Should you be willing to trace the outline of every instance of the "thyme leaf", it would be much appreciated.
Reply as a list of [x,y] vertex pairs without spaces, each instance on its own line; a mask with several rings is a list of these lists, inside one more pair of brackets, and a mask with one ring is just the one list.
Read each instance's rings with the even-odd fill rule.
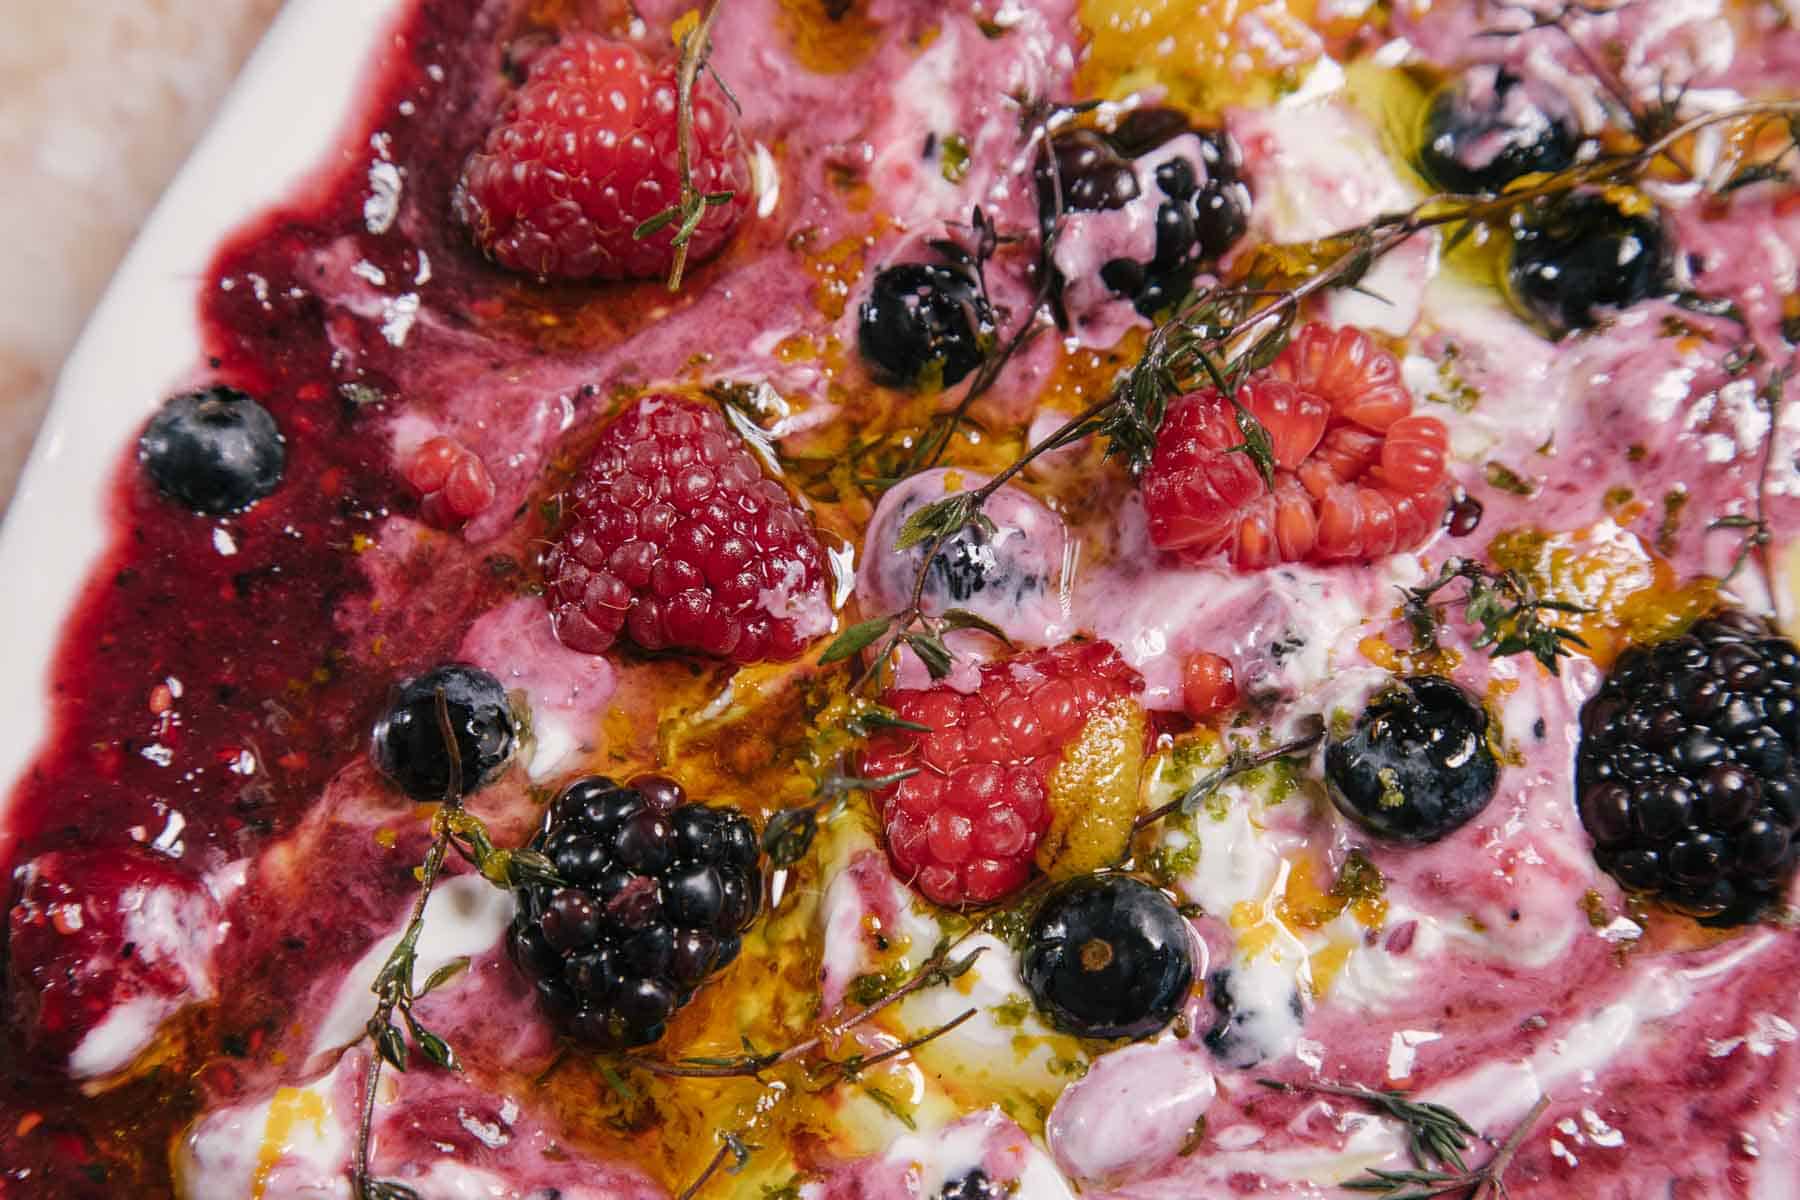
[[1532,582],[1518,570],[1495,570],[1472,559],[1452,558],[1443,563],[1436,578],[1417,588],[1402,589],[1404,614],[1418,648],[1435,651],[1451,604],[1436,597],[1460,580],[1465,586],[1461,601],[1465,619],[1480,628],[1471,645],[1497,658],[1529,652],[1552,676],[1560,673],[1560,660],[1587,643],[1576,633],[1545,619],[1545,613],[1580,614],[1592,611],[1584,606],[1538,596]]
[[1301,721],[1301,733],[1275,747],[1256,753],[1240,746],[1231,751],[1225,764],[1197,780],[1185,790],[1181,796],[1139,817],[1134,824],[1134,830],[1140,830],[1176,813],[1190,814],[1200,811],[1208,797],[1229,780],[1270,763],[1308,753],[1325,738],[1325,724],[1322,717],[1312,713]]
[[[692,167],[693,147],[693,90],[702,71],[710,71],[711,31],[723,0],[709,0],[695,28],[683,38],[678,72],[677,117],[677,161],[680,184],[677,202],[641,222],[633,231],[633,239],[642,240],[679,221],[679,227],[671,242],[675,252],[667,283],[669,292],[679,291],[686,264],[689,244],[709,208],[729,202],[734,193],[727,191],[708,193],[700,191],[694,180]],[[713,77],[730,100],[730,93],[715,73]]]

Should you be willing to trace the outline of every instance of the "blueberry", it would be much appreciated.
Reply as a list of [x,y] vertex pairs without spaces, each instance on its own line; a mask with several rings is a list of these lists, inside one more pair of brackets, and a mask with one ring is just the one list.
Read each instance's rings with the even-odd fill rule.
[[1625,308],[1667,289],[1667,238],[1653,215],[1626,215],[1601,195],[1579,194],[1515,215],[1511,249],[1505,275],[1505,288],[1513,307],[1555,339],[1598,324],[1608,311]]
[[373,731],[372,756],[377,769],[411,798],[428,802],[446,799],[451,786],[451,761],[438,710],[438,697],[441,693],[459,756],[458,793],[465,796],[491,780],[512,756],[516,742],[515,721],[506,692],[493,675],[472,666],[452,662],[400,683]]
[[1144,1037],[1165,1027],[1179,1011],[1193,983],[1194,965],[1191,931],[1171,901],[1161,891],[1125,875],[1095,875],[1075,879],[1053,888],[1034,915],[1028,928],[1021,968],[1023,980],[1041,1014],[1057,1029],[1080,1037]]
[[1349,819],[1382,839],[1423,844],[1441,839],[1483,811],[1494,795],[1499,768],[1485,737],[1489,719],[1478,703],[1457,685],[1432,675],[1400,679],[1372,701],[1347,737],[1330,739],[1325,753],[1325,772],[1334,804]]
[[218,515],[244,511],[274,491],[283,478],[286,461],[286,443],[271,414],[254,399],[235,389],[221,386],[170,397],[152,418],[139,439],[139,461],[162,494],[201,514]]
[[1444,191],[1463,193],[1499,192],[1516,179],[1533,172],[1556,172],[1573,164],[1582,139],[1573,116],[1548,88],[1533,86],[1506,68],[1485,64],[1475,67],[1437,90],[1428,106],[1419,166],[1427,180]]
[[959,382],[980,364],[995,330],[995,317],[976,280],[960,267],[907,262],[879,271],[859,312],[859,350],[879,379],[896,387],[933,383],[947,387]]

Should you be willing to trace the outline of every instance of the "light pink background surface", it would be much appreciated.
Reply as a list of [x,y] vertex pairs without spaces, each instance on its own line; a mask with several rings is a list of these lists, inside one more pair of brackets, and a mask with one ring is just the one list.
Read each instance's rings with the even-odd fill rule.
[[144,217],[206,125],[249,51],[281,5],[274,0],[0,0],[0,274],[0,510],[10,499],[62,361]]

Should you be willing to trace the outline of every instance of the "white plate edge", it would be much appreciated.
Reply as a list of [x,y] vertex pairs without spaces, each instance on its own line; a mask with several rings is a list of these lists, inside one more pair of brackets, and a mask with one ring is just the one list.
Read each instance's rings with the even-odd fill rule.
[[10,684],[0,698],[0,861],[11,852],[6,812],[50,731],[50,666],[62,640],[64,623],[111,540],[105,502],[116,457],[166,395],[203,372],[198,314],[200,280],[220,244],[237,229],[315,177],[335,149],[349,161],[361,156],[343,140],[397,22],[414,0],[288,0],[247,62],[209,129],[159,200],[108,286],[64,366],[0,534],[0,670]]

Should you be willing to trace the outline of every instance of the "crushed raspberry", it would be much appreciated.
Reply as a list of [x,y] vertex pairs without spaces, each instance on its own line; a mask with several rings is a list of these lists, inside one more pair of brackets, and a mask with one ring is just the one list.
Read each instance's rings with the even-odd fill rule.
[[75,1055],[70,1067],[79,1075],[117,1067],[124,1063],[95,1060],[76,1053],[86,1035],[122,1004],[143,1000],[145,1012],[172,1012],[187,999],[206,999],[213,991],[203,967],[218,923],[217,904],[198,879],[173,861],[147,850],[134,848],[47,853],[32,861],[22,872],[22,888],[9,916],[8,1005],[29,1042],[57,1056]]
[[755,459],[714,408],[670,394],[637,399],[602,435],[563,502],[565,527],[545,561],[547,599],[558,638],[571,649],[599,655],[623,635],[643,650],[690,649],[742,663],[795,658],[812,638],[829,630],[833,617],[825,593],[822,549],[806,517],[781,485],[764,477]]
[[902,719],[930,727],[932,733],[889,729],[871,739],[860,764],[864,776],[877,777],[916,768],[918,772],[874,795],[894,872],[934,903],[951,906],[994,903],[1020,888],[1032,875],[1034,854],[1050,823],[1048,783],[1065,747],[1079,735],[1091,714],[1108,701],[1137,694],[1143,680],[1106,642],[1072,642],[981,666],[979,688],[967,695],[942,684],[923,689],[895,689],[884,700]]
[[496,486],[482,459],[452,438],[437,435],[421,445],[405,467],[404,474],[408,484],[421,495],[420,515],[429,523],[441,528],[455,528],[485,511],[495,498]]
[[1440,527],[1448,501],[1448,431],[1437,418],[1415,415],[1395,358],[1354,327],[1333,330],[1316,323],[1304,327],[1270,367],[1245,381],[1236,398],[1270,433],[1275,469],[1274,487],[1268,487],[1248,454],[1231,403],[1215,389],[1189,394],[1171,404],[1141,486],[1154,543],[1187,561],[1201,562],[1223,551],[1237,569],[1254,570],[1285,562],[1363,562],[1419,547]]
[[[678,221],[640,239],[633,236],[640,225],[677,202],[680,194],[677,145],[677,80],[674,65],[652,65],[633,45],[578,31],[534,59],[525,82],[504,106],[482,144],[466,162],[451,205],[481,251],[507,269],[545,279],[653,278],[670,270]],[[698,261],[719,251],[749,206],[749,169],[731,113],[718,86],[703,74],[694,87],[691,166],[695,185],[704,194],[730,193],[730,200],[707,208],[689,243],[689,258]]]
[[1182,665],[1183,709],[1190,718],[1197,721],[1206,719],[1230,708],[1238,702],[1239,694],[1232,665],[1224,657],[1210,652],[1201,651],[1188,656]]

